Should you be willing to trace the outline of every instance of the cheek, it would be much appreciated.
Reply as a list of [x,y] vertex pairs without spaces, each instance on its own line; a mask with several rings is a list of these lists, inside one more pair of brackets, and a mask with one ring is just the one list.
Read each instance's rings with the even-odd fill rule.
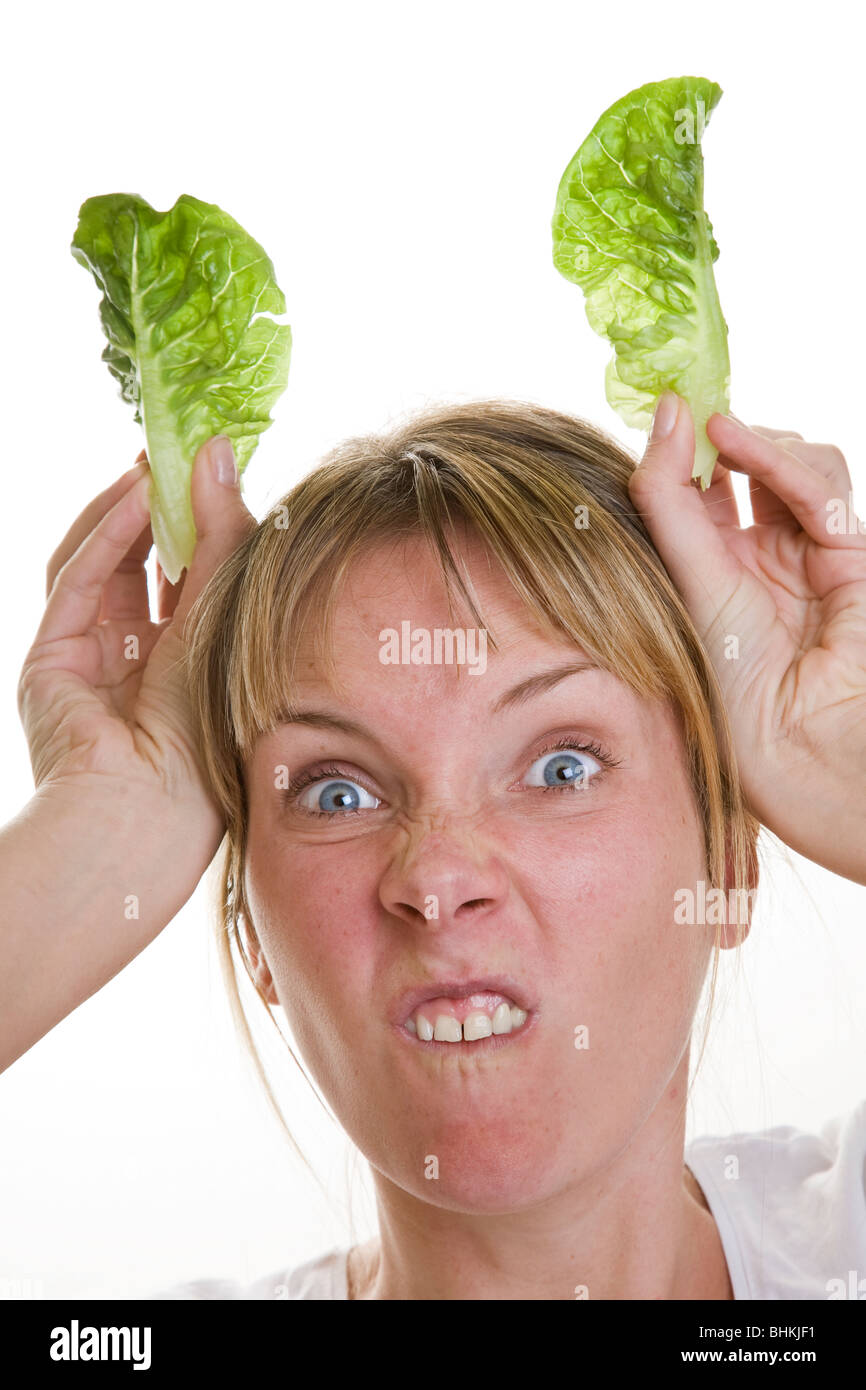
[[514,839],[505,851],[511,863],[520,865],[520,889],[531,914],[547,933],[546,976],[556,983],[556,1011],[551,1082],[567,1076],[566,1094],[587,1123],[591,1138],[580,1132],[565,1138],[576,1162],[592,1163],[592,1153],[617,1150],[637,1125],[645,1121],[671,1084],[689,1041],[709,954],[706,931],[674,924],[675,892],[704,874],[702,834],[695,817],[678,807],[638,800],[609,814],[601,814],[526,837],[520,851]]
[[609,808],[575,817],[548,818],[542,827],[504,821],[497,829],[497,842],[515,873],[517,887],[534,920],[545,927],[555,975],[575,1027],[585,1025],[598,1037],[607,1039],[609,1050],[658,1056],[683,1044],[698,1000],[713,935],[704,929],[674,923],[677,890],[694,885],[705,873],[702,830],[687,791],[677,783],[659,797],[638,786],[634,796]]
[[369,840],[331,845],[288,845],[277,833],[254,833],[252,822],[246,858],[245,888],[252,918],[290,1027],[318,1077],[326,1055],[341,1051],[338,1032],[353,1036],[353,1026],[336,1030],[334,1019],[354,1020],[363,1016],[363,1001],[369,998],[377,975],[376,937],[369,929],[381,908],[375,891],[376,879],[370,860]]

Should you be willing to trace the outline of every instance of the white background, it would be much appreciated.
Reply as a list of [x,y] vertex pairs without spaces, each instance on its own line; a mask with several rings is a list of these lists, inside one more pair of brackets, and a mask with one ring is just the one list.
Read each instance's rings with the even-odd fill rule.
[[[91,195],[130,190],[165,210],[184,191],[224,207],[266,247],[286,295],[294,342],[289,388],[248,470],[245,495],[258,516],[336,442],[429,401],[510,395],[587,416],[637,450],[642,442],[605,404],[602,373],[610,349],[588,329],[581,293],[552,268],[550,222],[559,178],[601,111],[636,85],[688,72],[716,80],[725,92],[705,136],[706,204],[722,254],[715,270],[730,335],[733,410],[745,420],[837,443],[849,458],[858,513],[866,516],[863,435],[862,51],[847,4],[513,4],[230,4],[152,0],[145,7],[84,1],[23,7],[5,21],[2,120],[4,152],[2,391],[4,504],[0,820],[13,816],[33,790],[15,704],[17,674],[42,612],[45,562],[83,504],[131,464],[144,441],[104,364],[96,285],[68,253],[80,203]],[[345,1241],[346,1142],[322,1114],[289,1059],[275,1058],[284,1108],[332,1198],[330,1207],[293,1158],[242,1060],[222,993],[203,886],[153,946],[0,1077],[0,1279],[39,1280],[45,1296],[137,1293],[206,1274],[251,1279]],[[866,1095],[866,890],[771,849],[753,933],[737,968],[724,957],[722,1013],[690,1113],[690,1133],[791,1123],[812,1129]]]

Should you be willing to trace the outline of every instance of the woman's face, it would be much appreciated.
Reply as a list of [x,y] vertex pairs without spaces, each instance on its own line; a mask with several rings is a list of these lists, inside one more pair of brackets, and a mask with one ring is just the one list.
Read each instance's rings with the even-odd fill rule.
[[[471,536],[461,546],[483,611],[499,647],[473,675],[468,664],[384,664],[380,657],[384,629],[453,629],[437,561],[417,538],[383,544],[351,569],[335,618],[337,695],[321,676],[307,635],[298,646],[294,705],[308,716],[260,739],[246,769],[249,811],[246,895],[262,954],[259,982],[282,1007],[304,1059],[340,1122],[374,1167],[408,1193],[443,1207],[472,1212],[514,1211],[602,1172],[638,1132],[662,1135],[682,1108],[688,1066],[687,1043],[715,929],[674,924],[674,893],[705,878],[701,831],[676,719],[667,706],[642,700],[615,677],[595,668],[555,676],[587,657],[569,642],[551,640],[534,626],[504,573]],[[490,982],[489,997],[476,1001],[492,1019],[499,995],[522,1006],[528,1017],[516,1030],[467,1041],[428,1040],[406,1028],[414,991],[443,997],[425,1011],[460,1022],[473,1001],[458,998],[469,981]],[[297,794],[285,788],[300,777],[308,784]]]

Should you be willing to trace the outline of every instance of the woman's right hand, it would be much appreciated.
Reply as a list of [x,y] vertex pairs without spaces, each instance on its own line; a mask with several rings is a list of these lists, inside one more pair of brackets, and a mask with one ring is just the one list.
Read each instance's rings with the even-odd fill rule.
[[[158,564],[157,618],[151,618],[145,564],[152,542],[147,499],[150,474],[143,450],[135,466],[85,507],[47,564],[47,608],[23,667],[18,688],[19,709],[28,742],[39,797],[80,798],[83,816],[91,799],[118,798],[118,808],[139,805],[141,816],[182,814],[183,833],[177,837],[176,855],[192,854],[196,863],[212,858],[222,836],[221,820],[204,784],[183,678],[184,621],[207,580],[257,524],[241,499],[230,440],[220,435],[203,446],[196,455],[191,486],[197,538],[193,561],[177,585],[169,585]],[[228,482],[219,482],[219,462],[229,465]],[[135,818],[125,817],[127,833]]]

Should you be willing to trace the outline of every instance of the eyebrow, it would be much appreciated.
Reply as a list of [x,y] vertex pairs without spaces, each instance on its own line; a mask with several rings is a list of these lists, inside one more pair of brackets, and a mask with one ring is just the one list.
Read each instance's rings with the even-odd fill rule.
[[505,708],[522,703],[536,695],[551,688],[567,677],[590,670],[604,670],[600,666],[587,660],[560,666],[537,674],[522,681],[501,695],[493,707],[493,712],[497,713]]
[[[521,681],[502,694],[493,706],[492,713],[498,713],[507,708],[524,703],[533,697],[552,688],[564,679],[588,671],[601,671],[605,669],[589,661],[581,661],[543,671]],[[351,719],[315,709],[292,711],[285,708],[277,717],[277,726],[298,724],[335,730],[369,739],[374,737],[365,726]]]

